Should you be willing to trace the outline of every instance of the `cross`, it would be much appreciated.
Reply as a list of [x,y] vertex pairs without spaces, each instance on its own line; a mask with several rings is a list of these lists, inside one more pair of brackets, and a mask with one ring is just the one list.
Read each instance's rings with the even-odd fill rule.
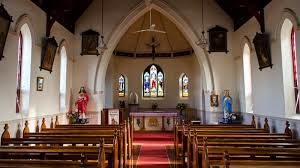
[[152,48],[152,59],[154,60],[156,52],[155,48],[156,50],[156,47],[159,47],[160,45],[160,43],[156,42],[154,37],[152,37],[152,39],[151,43],[148,43],[146,44],[147,46]]

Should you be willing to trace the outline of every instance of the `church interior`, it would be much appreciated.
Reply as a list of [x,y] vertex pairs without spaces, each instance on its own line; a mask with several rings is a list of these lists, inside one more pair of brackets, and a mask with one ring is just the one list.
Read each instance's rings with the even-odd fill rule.
[[293,168],[300,167],[300,109],[299,74],[300,57],[297,52],[300,47],[300,1],[294,0],[101,0],[0,0],[0,125],[1,131],[0,168],[52,168],[57,167],[92,168],[173,168],[255,168],[282,167]]

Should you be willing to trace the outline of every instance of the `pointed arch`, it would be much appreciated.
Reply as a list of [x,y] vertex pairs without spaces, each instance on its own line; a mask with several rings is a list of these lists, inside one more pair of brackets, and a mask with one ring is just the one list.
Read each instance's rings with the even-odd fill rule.
[[245,104],[245,112],[251,113],[253,112],[252,91],[252,85],[251,68],[251,47],[248,45],[250,44],[246,42],[245,44],[244,42],[243,53],[243,70],[244,82],[244,86]]
[[118,78],[118,96],[121,97],[125,97],[126,93],[126,89],[127,91],[126,86],[127,86],[126,83],[127,82],[126,77],[122,74],[120,74]]
[[285,18],[281,26],[280,33],[281,54],[282,58],[282,65],[283,87],[284,94],[285,108],[285,114],[288,116],[293,115],[297,112],[299,112],[299,104],[298,81],[297,64],[298,66],[295,44],[295,28],[297,31],[297,25],[295,25],[295,18],[294,16],[294,21],[289,18]]
[[32,24],[32,21],[28,14],[24,14],[22,15],[17,19],[14,29],[13,29],[16,35],[21,31],[21,27],[25,24],[27,24],[28,27],[30,31],[32,41],[32,45],[36,43],[37,39],[36,41],[36,36],[34,32],[36,32]]
[[143,98],[149,98],[164,97],[165,93],[164,88],[164,81],[165,75],[162,69],[159,65],[155,64],[151,64],[144,70],[143,75]]
[[68,58],[67,50],[64,44],[63,46],[61,46],[59,51],[60,59],[60,84],[59,82],[60,90],[59,89],[60,97],[59,95],[60,99],[59,105],[60,103],[60,112],[66,112],[67,110],[67,76]]
[[17,89],[16,108],[16,112],[20,112],[25,114],[26,115],[30,114],[29,113],[30,98],[31,82],[31,73],[32,51],[32,36],[31,31],[28,24],[25,21],[20,27],[17,32],[19,41],[18,44],[19,52],[18,50],[18,55],[17,78]]
[[[153,9],[157,10],[159,12],[165,16],[173,22],[183,34],[187,40],[191,45],[193,49],[198,61],[202,68],[202,71],[198,74],[204,74],[204,79],[206,82],[203,90],[214,90],[214,81],[212,69],[210,61],[208,57],[208,53],[206,52],[196,44],[199,39],[198,35],[183,17],[179,15],[177,11],[169,6],[166,2],[159,0],[153,0],[150,5],[145,5],[142,1],[137,7],[130,12],[128,16],[124,18],[120,24],[113,30],[108,39],[107,45],[108,49],[99,58],[96,69],[94,80],[93,89],[95,94],[99,93],[103,93],[105,86],[105,78],[108,65],[111,58],[114,50],[121,38],[135,21],[142,16],[149,10],[149,6]],[[100,95],[98,99],[99,103],[99,111],[103,107],[104,101],[104,95]]]
[[274,33],[273,34],[274,37],[272,38],[275,40],[279,39],[280,41],[282,26],[287,18],[288,19],[289,19],[294,27],[296,31],[297,30],[300,30],[300,22],[299,18],[295,12],[291,9],[287,8],[285,8],[282,13],[281,16],[280,22],[278,24],[276,28]]
[[182,99],[187,99],[189,96],[189,85],[190,81],[188,80],[190,80],[188,75],[186,73],[182,73],[179,77],[179,97]]

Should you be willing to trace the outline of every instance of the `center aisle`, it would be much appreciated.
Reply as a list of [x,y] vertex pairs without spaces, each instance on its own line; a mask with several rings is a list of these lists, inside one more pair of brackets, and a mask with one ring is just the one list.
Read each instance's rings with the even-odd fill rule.
[[141,147],[139,156],[137,162],[137,168],[149,168],[155,166],[155,168],[169,168],[170,162],[167,153],[167,149],[166,151],[167,146],[174,145],[173,138],[173,133],[171,132],[134,132],[134,145],[140,145]]

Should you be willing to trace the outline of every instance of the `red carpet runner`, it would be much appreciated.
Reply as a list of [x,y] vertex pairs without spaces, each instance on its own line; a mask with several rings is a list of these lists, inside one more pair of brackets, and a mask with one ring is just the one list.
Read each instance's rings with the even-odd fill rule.
[[168,145],[172,145],[174,144],[173,139],[173,133],[157,132],[135,132],[134,135],[134,144],[137,145],[141,145],[140,154],[137,161],[137,168],[169,168],[169,160],[167,155],[166,146]]

